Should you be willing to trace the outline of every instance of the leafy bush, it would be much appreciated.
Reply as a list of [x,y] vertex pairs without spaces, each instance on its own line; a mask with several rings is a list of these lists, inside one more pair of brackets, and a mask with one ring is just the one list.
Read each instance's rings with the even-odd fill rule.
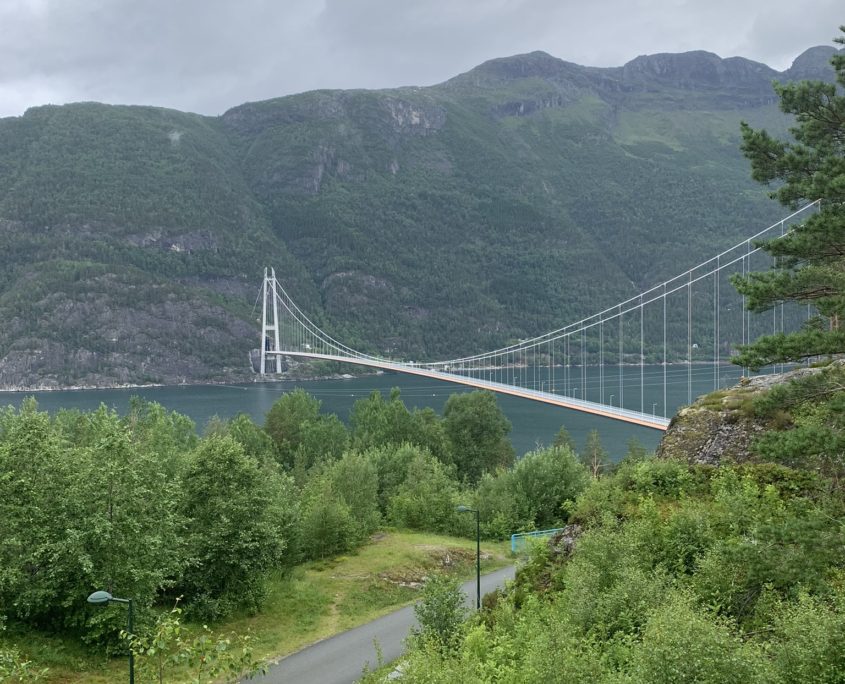
[[837,684],[842,682],[845,671],[845,601],[840,590],[832,600],[827,601],[804,594],[800,595],[797,602],[790,604],[782,604],[775,620],[775,631],[782,640],[782,645],[775,654],[774,665],[781,682],[815,682],[821,684]]
[[136,672],[139,681],[162,682],[170,680],[168,674],[181,667],[189,673],[190,681],[196,684],[217,681],[224,676],[227,681],[250,677],[265,670],[253,656],[251,635],[223,635],[213,636],[207,626],[203,626],[198,635],[192,635],[182,626],[181,615],[182,611],[178,604],[168,612],[161,613],[151,627],[130,635],[123,631],[122,635],[134,655]]
[[681,594],[675,594],[668,599],[665,604],[651,612],[643,632],[642,643],[633,653],[631,668],[634,680],[654,684],[676,684],[680,682],[698,682],[702,684],[740,684],[767,683],[772,681],[772,674],[765,659],[753,646],[746,645],[732,632],[730,624],[715,617],[696,607],[693,599]]
[[327,474],[319,474],[309,481],[302,493],[302,515],[300,523],[300,547],[305,558],[312,559],[323,558],[346,551],[354,546],[358,529],[349,506],[334,490],[331,479]]
[[371,448],[364,452],[365,457],[375,465],[377,471],[379,507],[383,515],[387,515],[389,503],[407,477],[409,464],[418,456],[424,452],[421,447],[405,443],[398,446],[392,445]]
[[565,505],[574,501],[585,488],[589,481],[587,469],[579,462],[575,454],[569,449],[553,447],[532,452],[525,455],[514,465],[512,472],[512,482],[518,500],[521,518],[531,521],[535,528],[542,529],[554,527],[566,521],[567,517]]
[[186,520],[187,566],[180,582],[190,612],[205,619],[219,618],[242,606],[253,612],[258,609],[264,597],[264,580],[267,572],[283,563],[295,516],[292,484],[271,465],[261,468],[256,460],[246,455],[241,445],[231,438],[213,435],[204,439],[189,460],[182,483],[183,496],[181,510]]
[[513,447],[506,438],[512,426],[497,404],[495,395],[488,391],[476,391],[468,393],[451,395],[444,406],[443,415],[444,425],[459,479],[470,484],[476,484],[484,473],[492,471],[499,467],[509,467],[514,461]]
[[419,624],[419,628],[416,633],[417,637],[424,640],[432,640],[440,650],[447,651],[457,647],[461,628],[466,616],[465,598],[457,579],[441,574],[434,574],[425,583],[420,601],[413,608]]
[[482,535],[487,538],[502,539],[516,532],[527,531],[534,528],[534,521],[523,516],[527,509],[515,487],[514,476],[512,470],[498,469],[495,474],[485,473],[478,484],[476,492],[476,504],[479,514]]
[[141,613],[151,605],[158,592],[171,585],[183,564],[176,506],[179,482],[171,478],[154,451],[136,446],[118,416],[104,408],[83,415],[74,428],[76,445],[69,443],[48,417],[30,400],[24,402],[18,412],[8,408],[0,418],[0,517],[4,524],[3,542],[0,546],[0,605],[13,616],[30,624],[82,631],[87,640],[114,642],[123,620],[118,611],[94,611],[83,600],[96,588],[111,587],[115,593],[133,597]]
[[459,529],[469,532],[470,524],[464,520],[470,516],[458,515],[455,510],[459,503],[458,486],[449,469],[426,451],[417,454],[409,464],[406,478],[398,488],[389,505],[389,519],[397,526],[444,533],[452,533]]
[[376,466],[369,458],[356,452],[347,452],[340,460],[330,465],[326,470],[327,476],[330,480],[332,493],[348,506],[354,525],[353,543],[358,544],[366,540],[372,532],[376,530],[381,520],[378,497],[378,474]]

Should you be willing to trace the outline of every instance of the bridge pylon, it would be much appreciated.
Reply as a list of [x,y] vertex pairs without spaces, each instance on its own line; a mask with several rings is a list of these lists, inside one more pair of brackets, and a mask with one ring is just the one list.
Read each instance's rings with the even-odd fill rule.
[[[274,268],[269,269],[265,268],[262,290],[262,323],[260,347],[260,374],[265,375],[267,371],[267,357],[270,356],[271,364],[275,363],[275,371],[270,371],[278,374],[282,372],[282,363],[279,332],[278,301],[276,294],[276,277]],[[272,318],[268,322],[268,314]]]

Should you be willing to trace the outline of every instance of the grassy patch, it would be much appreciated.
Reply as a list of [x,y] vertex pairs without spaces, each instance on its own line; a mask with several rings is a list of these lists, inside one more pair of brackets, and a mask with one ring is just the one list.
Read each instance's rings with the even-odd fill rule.
[[[242,615],[214,625],[215,632],[244,634],[249,632],[253,635],[256,654],[265,659],[277,658],[300,649],[316,641],[369,621],[411,602],[417,597],[419,584],[433,572],[443,571],[468,580],[474,575],[475,540],[401,531],[389,531],[375,534],[372,541],[352,554],[304,564],[286,576],[273,576],[268,581],[268,599],[261,613],[254,616]],[[121,658],[111,659],[92,653],[71,639],[32,633],[9,632],[3,637],[16,644],[40,667],[50,667],[50,673],[46,681],[52,684],[109,684],[126,681],[126,660]],[[508,543],[486,543],[482,543],[482,573],[510,563]]]

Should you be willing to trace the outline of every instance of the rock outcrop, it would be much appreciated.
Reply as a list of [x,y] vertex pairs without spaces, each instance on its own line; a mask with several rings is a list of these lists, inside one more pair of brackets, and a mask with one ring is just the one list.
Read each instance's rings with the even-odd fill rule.
[[752,443],[764,432],[773,427],[769,422],[756,416],[752,409],[753,398],[777,385],[821,372],[822,368],[802,367],[784,373],[745,378],[733,387],[703,396],[690,406],[682,409],[675,415],[657,450],[657,457],[679,459],[695,465],[719,465],[723,463],[741,463],[753,460]]

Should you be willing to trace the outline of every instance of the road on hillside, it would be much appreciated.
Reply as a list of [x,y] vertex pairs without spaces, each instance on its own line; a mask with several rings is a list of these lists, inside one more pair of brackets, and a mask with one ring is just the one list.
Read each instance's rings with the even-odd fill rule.
[[[385,663],[400,657],[404,649],[404,640],[417,622],[412,605],[399,610],[368,623],[326,639],[286,657],[268,669],[267,674],[248,681],[264,684],[351,684],[360,678],[366,664],[372,669],[376,667],[378,658],[373,641],[378,643]],[[510,566],[480,577],[482,595],[504,585],[505,581],[514,578],[514,567]],[[462,589],[467,597],[467,605],[474,608],[475,603],[476,583],[474,579],[463,584]]]

